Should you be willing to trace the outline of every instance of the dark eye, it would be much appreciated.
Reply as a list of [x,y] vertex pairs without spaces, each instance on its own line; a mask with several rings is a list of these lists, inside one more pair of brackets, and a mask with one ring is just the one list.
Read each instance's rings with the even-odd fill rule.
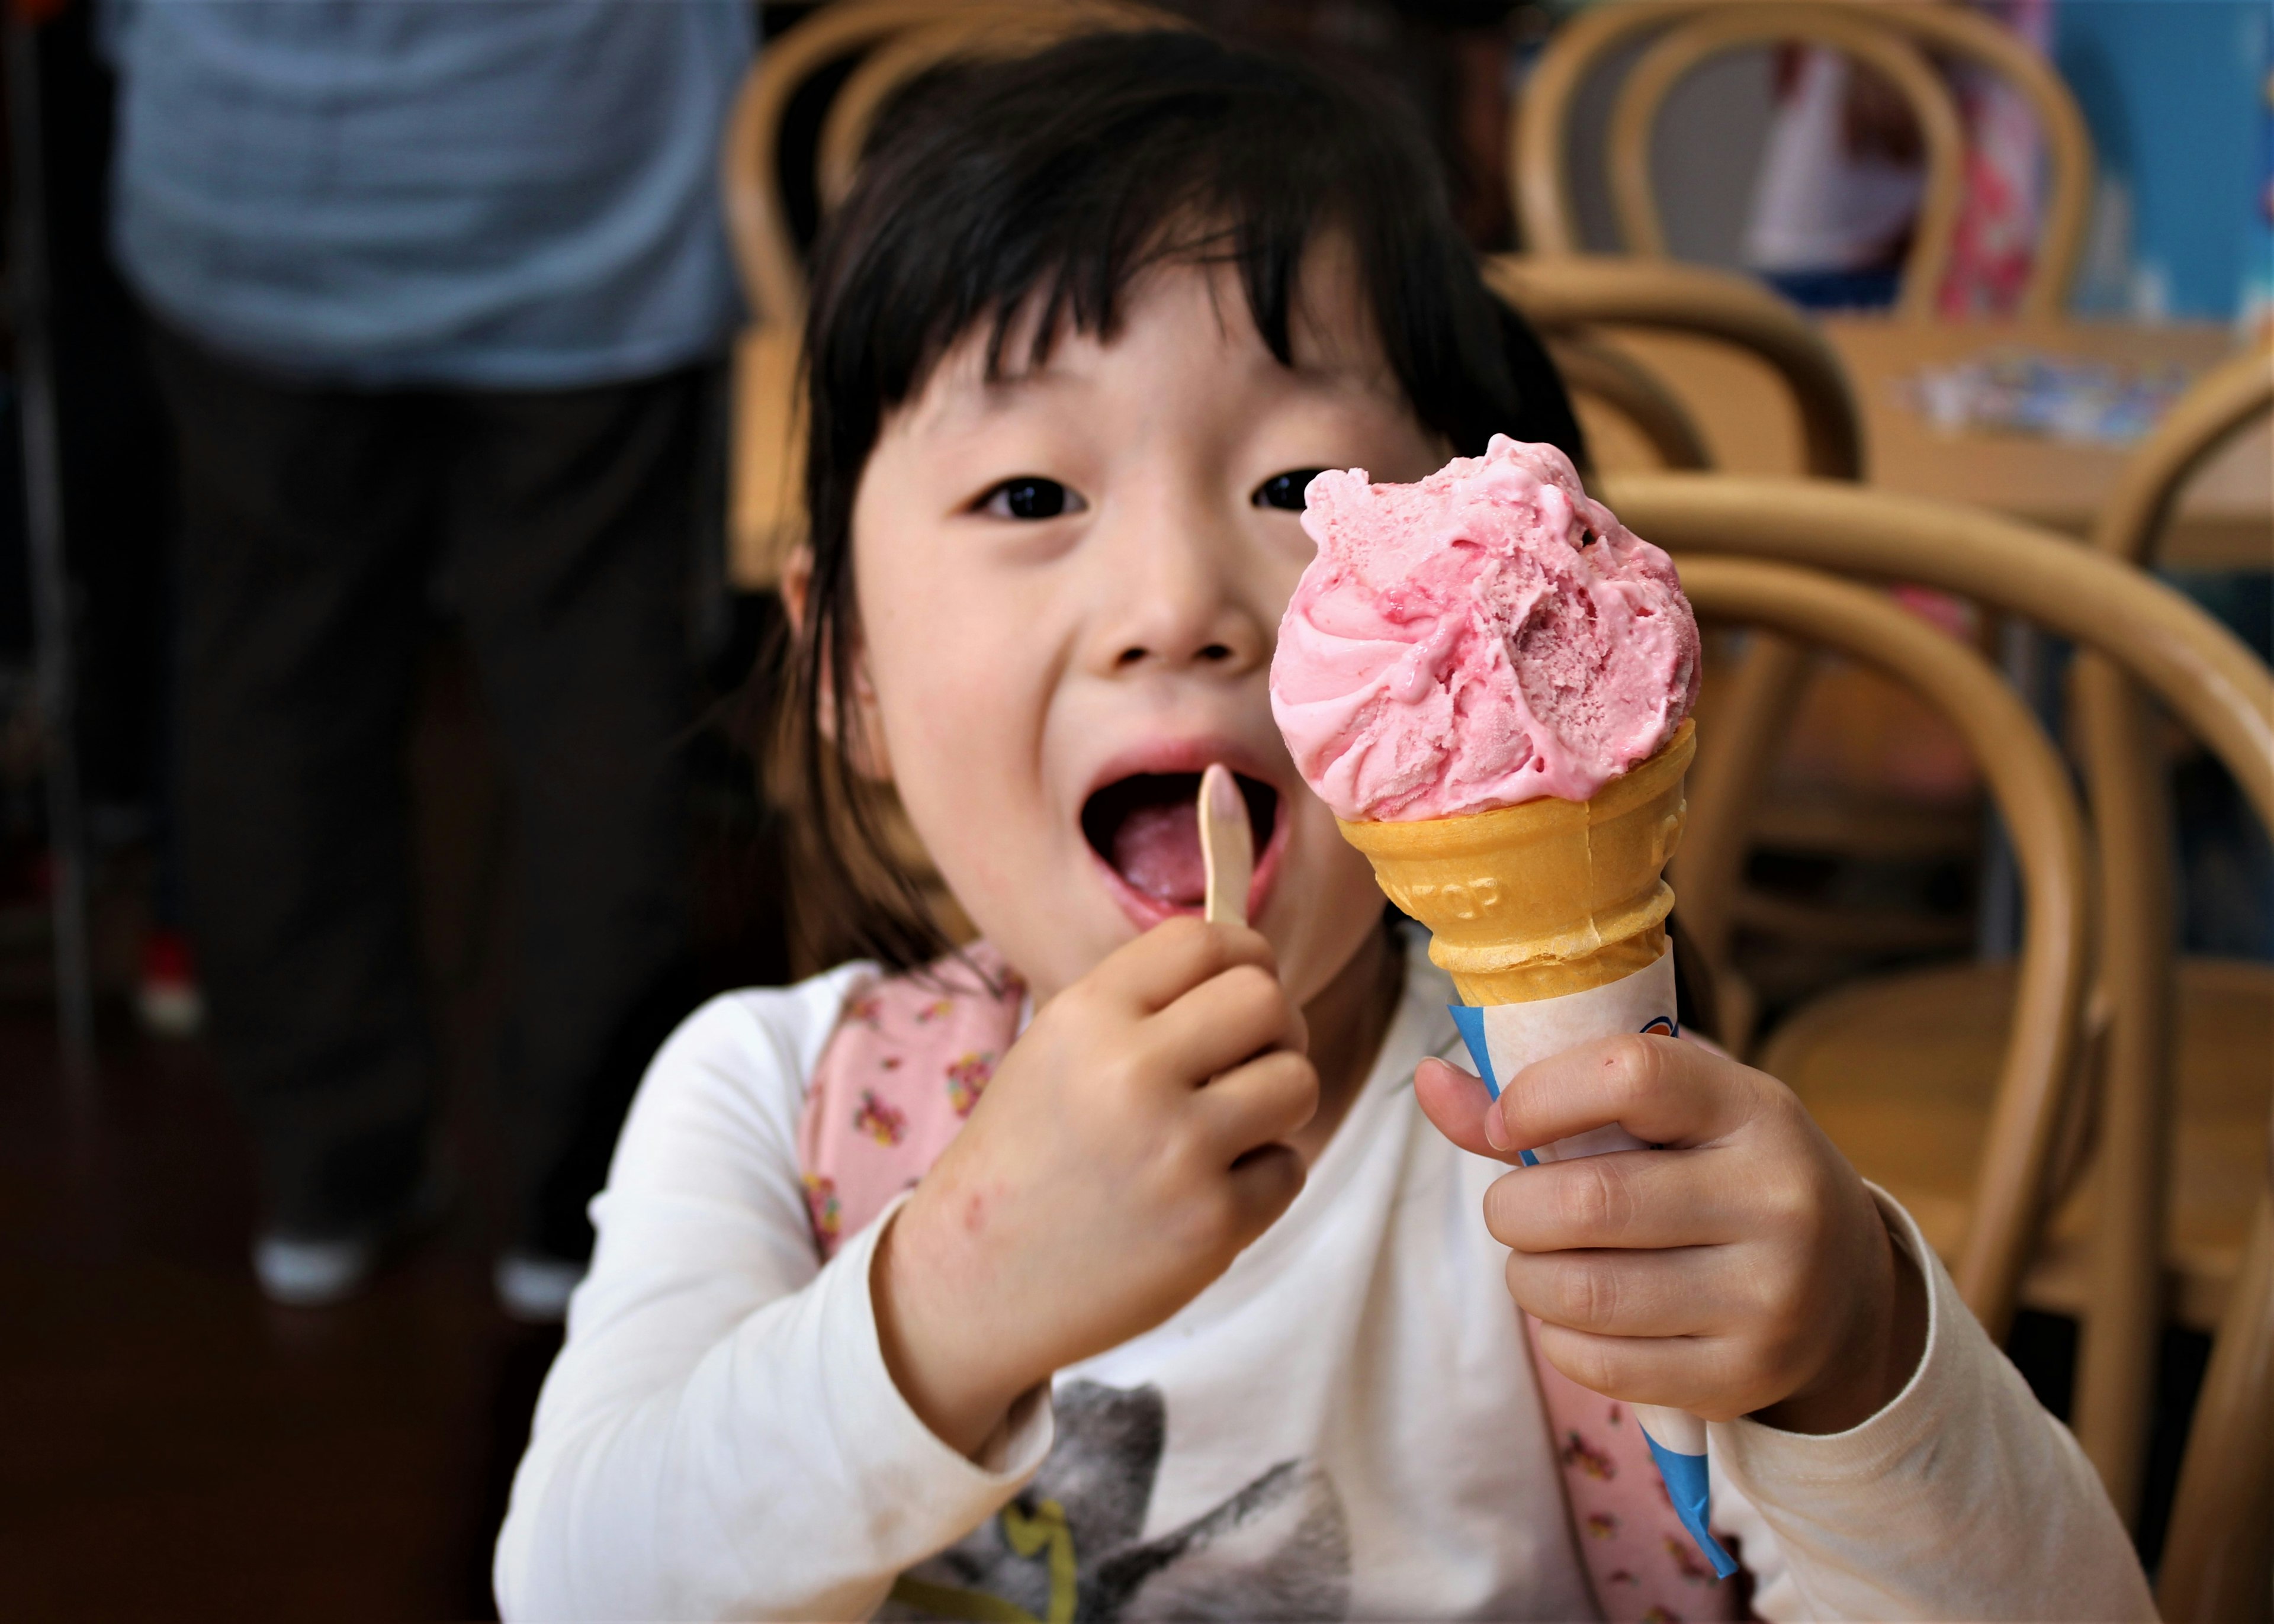
[[1256,507],[1294,512],[1301,512],[1305,506],[1305,492],[1308,485],[1322,470],[1314,468],[1291,470],[1273,476],[1257,487],[1251,499]]
[[1020,477],[1005,481],[990,490],[980,503],[978,510],[991,516],[1020,520],[1043,520],[1084,510],[1086,502],[1058,481],[1036,477]]

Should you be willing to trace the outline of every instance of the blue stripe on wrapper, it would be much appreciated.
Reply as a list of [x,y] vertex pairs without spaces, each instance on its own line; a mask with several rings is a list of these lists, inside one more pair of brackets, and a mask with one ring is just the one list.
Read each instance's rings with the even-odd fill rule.
[[1496,1101],[1501,1091],[1491,1060],[1484,1023],[1484,1011],[1477,1006],[1450,1005],[1449,1011],[1492,1098]]
[[[1482,1008],[1463,1005],[1449,1005],[1449,1010],[1491,1097],[1496,1101],[1502,1092],[1490,1056]],[[1521,1164],[1527,1167],[1537,1165],[1537,1158],[1532,1150],[1518,1151]]]
[[1645,1432],[1645,1437],[1655,1459],[1676,1514],[1713,1568],[1717,1577],[1726,1579],[1736,1571],[1736,1562],[1711,1534],[1707,1521],[1711,1507],[1707,1461],[1704,1455],[1686,1455],[1668,1449]]

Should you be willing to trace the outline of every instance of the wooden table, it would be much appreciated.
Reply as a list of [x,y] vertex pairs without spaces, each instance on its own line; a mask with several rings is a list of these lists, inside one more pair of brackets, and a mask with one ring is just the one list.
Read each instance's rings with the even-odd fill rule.
[[[1886,489],[1981,504],[2071,534],[2085,535],[2117,477],[2127,448],[2016,435],[1939,432],[1906,400],[1906,384],[1923,370],[2007,348],[2131,365],[2176,365],[2198,374],[2236,351],[2236,336],[2225,326],[2191,322],[2150,327],[2112,322],[1909,324],[1875,316],[1825,318],[1821,328],[1847,365],[1864,419],[1868,478]],[[1766,366],[1709,341],[1630,331],[1617,340],[1666,380],[1686,402],[1720,467],[1732,472],[1796,472],[1800,468],[1796,411]],[[2193,568],[2274,568],[2274,432],[2263,423],[2241,434],[2202,471],[2183,497],[2164,547],[2163,563]],[[1605,466],[1646,466],[1654,461],[1630,428],[1583,405],[1583,415]]]

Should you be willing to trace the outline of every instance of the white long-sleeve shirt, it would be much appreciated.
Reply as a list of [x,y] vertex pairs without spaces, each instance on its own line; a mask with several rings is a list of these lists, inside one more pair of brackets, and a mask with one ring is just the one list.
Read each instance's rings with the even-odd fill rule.
[[[1577,1619],[1594,1617],[1529,1358],[1480,1202],[1502,1166],[1458,1151],[1426,1123],[1409,1086],[1418,1060],[1456,1049],[1449,984],[1414,945],[1404,997],[1372,1072],[1291,1208],[1213,1284],[1160,1328],[1058,1374],[971,1461],[938,1440],[907,1405],[884,1365],[868,1278],[881,1220],[817,1262],[794,1147],[804,1090],[860,966],[706,1004],[659,1052],[629,1119],[595,1216],[599,1244],[540,1402],[495,1558],[496,1594],[507,1619],[922,1617],[945,1590],[984,1590],[1036,1616],[1102,1617]],[[2129,1542],[2081,1453],[1974,1321],[1909,1218],[1882,1197],[1893,1229],[1929,1282],[1931,1328],[1918,1372],[1883,1411],[1844,1434],[1804,1437],[1743,1419],[1712,1428],[1716,1527],[1739,1538],[1758,1614],[1782,1619],[2150,1619],[2153,1608]]]

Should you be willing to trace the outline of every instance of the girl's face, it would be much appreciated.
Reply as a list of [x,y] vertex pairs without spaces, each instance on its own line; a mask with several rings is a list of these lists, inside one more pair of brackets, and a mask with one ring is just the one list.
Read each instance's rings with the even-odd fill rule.
[[1398,395],[1339,253],[1321,250],[1305,270],[1290,369],[1274,359],[1254,330],[1237,281],[1224,269],[1164,266],[1132,286],[1115,341],[1065,335],[1039,368],[988,381],[983,333],[952,350],[919,397],[888,420],[860,480],[853,517],[853,560],[872,746],[946,882],[980,929],[1045,999],[1171,912],[1198,912],[1201,868],[1192,804],[1200,770],[1220,759],[1241,775],[1258,840],[1251,918],[1273,943],[1289,993],[1307,1004],[1360,947],[1383,906],[1369,869],[1295,772],[1270,714],[1266,681],[1281,613],[1314,548],[1298,523],[1305,484],[1320,468],[1363,466],[1378,480],[1417,480],[1446,455]]

